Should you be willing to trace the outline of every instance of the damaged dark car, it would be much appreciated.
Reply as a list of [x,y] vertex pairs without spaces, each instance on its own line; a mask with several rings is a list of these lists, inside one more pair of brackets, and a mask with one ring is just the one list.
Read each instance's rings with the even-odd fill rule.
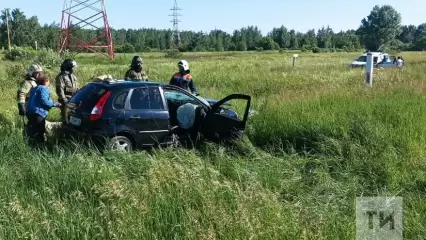
[[[66,105],[66,121],[62,123],[62,128],[69,134],[73,134],[87,138],[100,140],[107,149],[129,151],[138,148],[175,145],[182,142],[193,142],[206,140],[216,142],[239,140],[243,136],[249,116],[251,97],[245,94],[232,94],[221,100],[207,99],[194,95],[176,86],[155,82],[135,82],[119,80],[111,80],[100,82],[93,82],[86,85],[73,96]],[[242,116],[238,115],[236,111],[230,109],[229,101],[236,99],[245,100],[246,104]]]

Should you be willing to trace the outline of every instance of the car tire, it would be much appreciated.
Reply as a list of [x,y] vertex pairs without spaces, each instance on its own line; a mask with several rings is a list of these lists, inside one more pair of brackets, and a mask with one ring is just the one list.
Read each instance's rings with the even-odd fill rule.
[[132,150],[132,141],[128,138],[124,136],[115,136],[111,138],[110,138],[107,143],[107,148],[108,150],[117,151],[131,152]]

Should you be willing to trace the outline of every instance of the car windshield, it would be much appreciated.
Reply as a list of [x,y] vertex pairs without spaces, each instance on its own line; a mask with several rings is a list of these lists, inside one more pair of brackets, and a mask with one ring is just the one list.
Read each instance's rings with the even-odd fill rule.
[[209,102],[203,98],[199,96],[196,96],[196,98],[203,102],[205,104],[209,106],[210,106]]
[[367,58],[366,56],[360,56],[359,59],[358,57],[356,61],[361,62],[366,62]]
[[[164,94],[165,94],[165,98],[170,100],[183,101],[193,100],[190,96],[177,92],[169,91],[165,91]],[[208,106],[210,106],[210,105],[204,98],[197,96],[193,96]]]

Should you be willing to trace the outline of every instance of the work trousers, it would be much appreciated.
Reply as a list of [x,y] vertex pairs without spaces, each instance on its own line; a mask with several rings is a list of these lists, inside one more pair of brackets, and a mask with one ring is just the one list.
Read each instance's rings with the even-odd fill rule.
[[31,142],[37,144],[43,144],[45,140],[44,135],[46,131],[46,123],[45,118],[37,114],[33,113],[34,114],[28,114],[28,134]]
[[73,95],[65,95],[66,99],[60,100],[58,101],[63,105],[60,108],[61,121],[62,123],[66,122],[67,115],[66,112],[66,104],[68,101],[72,96]]
[[61,117],[61,122],[63,122],[61,123],[66,122],[66,105],[64,104],[60,107]]

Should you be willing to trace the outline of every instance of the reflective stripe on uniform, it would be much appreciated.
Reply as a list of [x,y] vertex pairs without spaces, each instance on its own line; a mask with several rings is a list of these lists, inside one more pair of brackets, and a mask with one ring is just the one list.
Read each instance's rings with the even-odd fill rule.
[[18,89],[17,103],[20,104],[25,104],[29,97],[30,92],[32,88],[37,86],[35,80],[26,80],[22,82],[20,87]]

